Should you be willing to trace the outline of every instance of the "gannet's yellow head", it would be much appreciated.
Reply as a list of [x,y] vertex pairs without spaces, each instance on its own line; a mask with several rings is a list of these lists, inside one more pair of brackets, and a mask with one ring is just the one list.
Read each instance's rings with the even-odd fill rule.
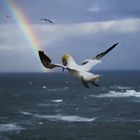
[[65,66],[70,62],[74,61],[72,57],[73,56],[68,55],[70,54],[65,54],[62,59],[63,65]]

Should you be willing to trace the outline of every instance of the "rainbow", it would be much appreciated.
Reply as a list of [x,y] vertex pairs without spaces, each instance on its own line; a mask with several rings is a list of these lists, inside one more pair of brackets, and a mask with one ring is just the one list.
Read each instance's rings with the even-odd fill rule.
[[[42,50],[42,45],[39,38],[37,36],[33,28],[32,29],[32,25],[30,21],[26,15],[25,11],[23,10],[22,9],[20,6],[13,2],[13,0],[3,0],[4,4],[9,11],[12,16],[15,20],[19,28],[27,41],[29,46],[33,51],[37,59],[39,60],[38,54],[38,50]],[[50,72],[50,70],[46,69],[41,65],[41,70],[45,72],[45,71]],[[37,61],[37,63],[40,63],[40,61]]]
[[38,50],[41,49],[41,45],[42,46],[39,39],[36,34],[32,27],[32,26],[29,19],[28,20],[28,16],[26,16],[25,11],[15,3],[13,3],[13,0],[4,0],[4,2],[6,6],[12,15],[12,16],[15,20],[19,28],[26,39],[29,45],[29,47],[31,47],[36,55],[38,56]]

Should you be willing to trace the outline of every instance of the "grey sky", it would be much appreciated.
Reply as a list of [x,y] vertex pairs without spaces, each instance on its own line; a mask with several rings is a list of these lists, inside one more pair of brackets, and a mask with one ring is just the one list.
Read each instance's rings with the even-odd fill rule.
[[[114,69],[140,69],[139,61],[140,57],[140,46],[139,48],[140,40],[140,0],[134,0],[133,1],[127,0],[61,0],[41,0],[37,1],[33,0],[12,0],[20,6],[26,13],[31,22],[31,25],[35,31],[42,44],[43,50],[48,53],[50,57],[54,60],[54,62],[61,63],[61,58],[64,53],[69,53],[76,59],[78,63],[89,57],[92,57],[101,52],[105,50],[109,47],[114,43],[119,42],[119,45],[109,54],[103,58],[103,63],[96,66],[95,65],[95,69],[106,69],[110,70]],[[0,72],[35,72],[42,71],[41,64],[38,57],[34,54],[34,50],[30,47],[26,39],[18,27],[7,7],[0,1],[0,31],[0,66]],[[49,18],[56,23],[53,25],[41,22],[39,19],[43,17]],[[6,15],[10,15],[10,18],[6,18]]]

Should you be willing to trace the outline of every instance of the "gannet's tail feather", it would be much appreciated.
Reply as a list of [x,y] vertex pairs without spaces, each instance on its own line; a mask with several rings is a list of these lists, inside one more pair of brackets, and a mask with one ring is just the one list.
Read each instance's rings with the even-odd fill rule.
[[98,87],[96,86],[100,86],[96,83],[99,81],[99,77],[101,77],[101,75],[95,75],[91,73],[87,72],[85,73],[84,73],[80,76],[82,76],[81,79],[83,84],[85,88],[89,88],[89,85],[88,84],[90,83],[95,86]]
[[52,69],[56,67],[60,67],[64,69],[66,68],[66,67],[60,64],[56,64],[52,63],[52,61],[44,52],[39,50],[38,52],[39,54],[40,59],[44,67],[51,69]]
[[90,88],[88,84],[90,83],[95,86],[98,87],[100,85],[96,83],[97,80],[95,78],[91,81],[86,81],[82,78],[81,80],[85,88]]

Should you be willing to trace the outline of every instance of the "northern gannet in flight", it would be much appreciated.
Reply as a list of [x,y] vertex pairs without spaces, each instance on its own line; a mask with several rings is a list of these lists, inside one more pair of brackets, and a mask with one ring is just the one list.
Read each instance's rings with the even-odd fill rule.
[[114,48],[118,43],[115,44],[110,47],[110,48],[103,52],[99,54],[98,53],[95,57],[88,59],[84,60],[81,65],[78,65],[74,60],[72,56],[68,54],[66,54],[62,57],[62,61],[63,65],[62,64],[58,64],[52,63],[52,61],[48,56],[44,54],[44,52],[40,50],[38,51],[39,55],[41,61],[44,66],[45,67],[49,69],[52,69],[58,67],[62,68],[63,70],[65,69],[69,70],[67,71],[73,75],[73,76],[78,78],[81,79],[81,80],[83,84],[86,88],[90,88],[89,87],[88,83],[92,83],[94,86],[98,86],[98,84],[96,84],[96,82],[99,78],[102,75],[96,75],[90,72],[90,71],[92,68],[94,66],[99,63],[101,63],[101,60],[100,59]]
[[53,23],[53,21],[49,20],[51,19],[45,18],[41,18],[40,20],[54,24]]

